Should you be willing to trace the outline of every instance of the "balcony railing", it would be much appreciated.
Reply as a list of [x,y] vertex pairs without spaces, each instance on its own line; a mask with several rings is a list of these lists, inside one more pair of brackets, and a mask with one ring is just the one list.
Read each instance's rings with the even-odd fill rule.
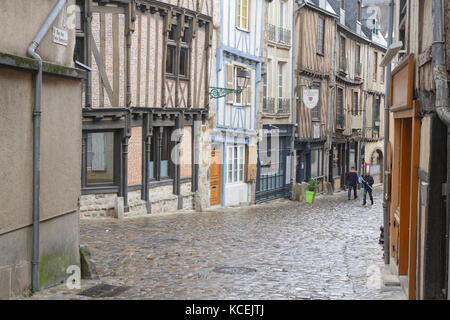
[[275,111],[275,98],[265,97],[263,97],[263,112],[266,113],[274,113]]
[[290,110],[290,107],[291,99],[287,98],[278,98],[278,103],[277,114],[289,114]]
[[291,43],[291,30],[280,27],[278,27],[278,42],[283,44],[290,45]]
[[276,26],[268,23],[266,23],[265,27],[265,31],[267,36],[267,40],[270,41],[275,42],[277,41],[276,36]]
[[344,72],[342,73],[347,73],[348,64],[347,59],[346,57],[340,57],[339,64],[339,71]]

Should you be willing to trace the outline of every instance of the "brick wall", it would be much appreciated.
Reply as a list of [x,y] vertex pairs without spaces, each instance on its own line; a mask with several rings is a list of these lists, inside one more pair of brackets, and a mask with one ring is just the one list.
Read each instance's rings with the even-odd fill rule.
[[142,184],[142,127],[133,127],[131,131],[131,137],[129,141],[128,152],[128,186],[138,185]]

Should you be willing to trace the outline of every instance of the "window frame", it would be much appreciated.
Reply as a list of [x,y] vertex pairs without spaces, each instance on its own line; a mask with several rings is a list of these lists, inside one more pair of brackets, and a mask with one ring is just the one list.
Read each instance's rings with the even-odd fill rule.
[[[108,188],[115,189],[114,191],[118,191],[120,187],[121,181],[121,172],[120,172],[122,164],[121,151],[121,130],[112,129],[98,130],[93,129],[91,130],[83,130],[82,133],[82,152],[83,156],[82,167],[83,174],[82,175],[82,190],[92,190]],[[108,182],[92,183],[88,182],[88,135],[96,133],[113,133],[113,170],[113,177],[112,182]]]
[[[245,145],[227,145],[226,169],[226,184],[239,184],[245,182]],[[231,179],[229,178],[231,173]],[[231,169],[229,168],[231,164]]]
[[[325,55],[325,30],[325,17],[321,15],[319,15],[318,18],[317,36],[316,47],[316,54],[323,56]],[[322,21],[322,25],[320,29],[320,21]],[[321,51],[319,51],[319,42],[320,44]]]
[[372,80],[373,82],[377,82],[378,74],[378,54],[375,50],[373,53],[374,65],[373,64]]
[[[172,126],[162,126],[158,127],[153,127],[153,131],[154,133],[151,138],[150,147],[150,156],[148,160],[148,170],[150,170],[150,166],[150,162],[153,162],[153,177],[150,177],[150,171],[148,173],[148,181],[149,183],[157,181],[169,181],[173,180],[174,176],[174,170],[173,163],[171,160],[171,153],[174,146],[174,142],[171,139],[172,134],[175,129],[177,129]],[[161,172],[161,165],[162,161],[167,161],[167,169],[168,173],[167,176],[163,176]],[[158,155],[159,149],[158,151],[159,145],[157,141],[159,138],[160,132],[160,128],[164,128],[163,129],[161,140],[162,152]],[[162,160],[163,153],[167,153],[167,160]],[[157,172],[157,168],[159,169],[159,173]]]
[[352,93],[352,107],[351,112],[352,110],[352,115],[357,116],[359,113],[359,92],[356,90],[355,89]]
[[[323,148],[312,148],[310,152],[310,178],[320,178],[324,177],[324,155]],[[312,160],[313,156],[312,156],[316,151],[317,153],[317,172],[313,172],[313,162]]]
[[[167,38],[166,49],[166,65],[164,70],[166,77],[172,78],[176,78],[188,81],[190,80],[190,75],[191,53],[190,43],[192,42],[192,35],[187,34],[192,26],[190,24],[186,24],[186,22],[179,19],[176,23],[172,23],[171,28],[168,32]],[[185,62],[183,73],[181,71],[181,58],[182,52],[186,52],[186,64]],[[168,66],[169,60],[171,63],[171,72],[168,71]],[[182,22],[184,25],[184,31],[182,36],[181,26]],[[169,56],[169,50],[173,52]]]
[[[249,32],[249,14],[250,0],[241,0],[237,0],[236,5],[236,28],[242,31]],[[246,15],[245,18],[242,14],[242,9],[245,8],[246,10]],[[245,19],[246,24],[244,27],[242,23]],[[243,2],[245,1],[245,5],[244,7]]]

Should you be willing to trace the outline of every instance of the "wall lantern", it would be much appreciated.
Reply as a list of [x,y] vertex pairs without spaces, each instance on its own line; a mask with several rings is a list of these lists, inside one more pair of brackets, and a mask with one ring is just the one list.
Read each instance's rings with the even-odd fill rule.
[[239,89],[233,89],[214,87],[209,87],[209,94],[211,99],[216,99],[224,97],[228,95],[229,94],[234,93],[238,95],[247,87],[249,79],[250,79],[250,74],[248,70],[243,68],[240,68],[236,76],[237,80],[237,88]]

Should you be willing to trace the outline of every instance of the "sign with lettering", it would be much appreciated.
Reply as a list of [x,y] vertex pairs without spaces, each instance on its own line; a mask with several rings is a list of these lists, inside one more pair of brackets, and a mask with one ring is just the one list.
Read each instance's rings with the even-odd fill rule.
[[319,100],[319,90],[317,89],[307,89],[303,90],[303,101],[306,107],[310,109],[311,109],[315,108]]
[[61,45],[67,46],[68,44],[68,32],[64,30],[54,27],[53,28],[53,42],[54,42]]

